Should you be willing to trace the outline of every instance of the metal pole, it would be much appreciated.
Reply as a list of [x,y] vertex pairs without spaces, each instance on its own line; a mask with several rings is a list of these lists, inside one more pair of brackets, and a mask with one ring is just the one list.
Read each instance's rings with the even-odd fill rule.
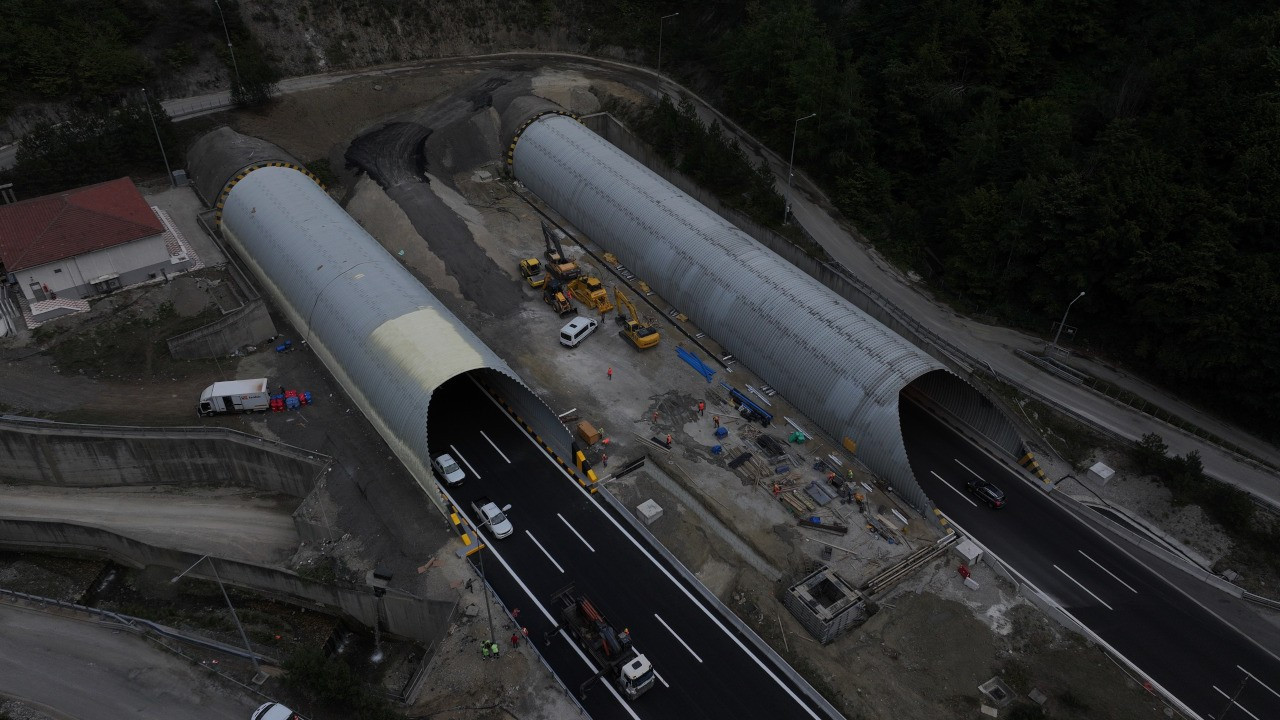
[[663,41],[663,25],[665,20],[679,15],[679,12],[660,17],[660,25],[659,46],[657,66],[657,73],[661,75],[661,66]]
[[487,545],[483,542],[478,550],[479,560],[479,565],[485,596],[485,603],[490,633],[490,640],[491,644],[496,643],[496,636],[493,623],[492,614],[492,603],[484,569],[483,552]]
[[162,141],[150,105],[150,103],[145,86],[142,90],[144,101],[158,142],[164,163],[166,167],[166,172],[172,187],[174,186],[173,181],[173,175],[169,165]]
[[786,225],[790,210],[790,201],[793,176],[795,145],[798,132],[798,126],[801,121],[817,116],[815,112],[796,120],[793,132],[793,139],[790,156],[786,196],[784,200],[784,214],[782,224]]
[[1058,340],[1060,336],[1068,314],[1073,304],[1086,294],[1085,291],[1081,291],[1078,296],[1069,303],[1060,322],[1052,343],[1054,347],[1058,347]]
[[218,10],[224,30],[236,80],[236,86],[240,91],[243,97],[243,86],[238,71],[238,66],[235,59],[233,46],[230,38],[224,15],[218,0],[213,0],[215,6]]
[[256,654],[252,649],[244,629],[240,622],[219,575],[218,575],[214,561],[210,558],[209,563],[219,587],[229,608],[235,624],[255,669],[255,673],[260,672],[260,668]]
[[215,564],[208,554],[202,556],[194,563],[181,573],[170,580],[171,585],[190,572],[202,562],[208,559],[216,581],[232,615],[235,624],[255,669],[258,673],[260,669],[256,654],[252,649],[246,634],[240,622],[223,584],[217,572]]

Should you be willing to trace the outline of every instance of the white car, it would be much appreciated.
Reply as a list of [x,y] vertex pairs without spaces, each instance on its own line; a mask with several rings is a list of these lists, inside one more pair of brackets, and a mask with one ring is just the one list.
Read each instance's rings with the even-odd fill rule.
[[452,456],[446,453],[439,456],[433,459],[432,464],[434,471],[448,484],[455,485],[461,482],[466,476],[464,471],[452,457]]
[[478,516],[475,520],[483,526],[488,526],[498,540],[510,536],[513,532],[513,525],[505,515],[505,511],[510,511],[511,505],[501,508],[495,503],[486,497],[480,497],[472,505]]

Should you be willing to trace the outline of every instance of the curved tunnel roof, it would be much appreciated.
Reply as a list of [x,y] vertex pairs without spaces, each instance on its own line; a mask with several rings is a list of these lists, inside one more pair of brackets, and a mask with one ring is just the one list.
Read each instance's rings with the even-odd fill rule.
[[515,177],[644,280],[833,436],[856,440],[860,459],[919,509],[929,506],[909,467],[898,415],[899,392],[916,379],[935,371],[948,372],[942,364],[889,329],[570,117],[548,114],[531,121],[517,137],[511,159]]
[[[260,151],[247,173],[236,159],[220,158],[219,143],[233,151],[243,145],[220,131],[201,138],[193,149],[191,171],[196,183],[220,188],[216,193],[222,232],[295,327],[423,486],[430,487],[426,416],[433,391],[451,379],[475,370],[492,370],[506,394],[523,395],[516,408],[554,419],[554,414],[525,387],[513,370],[399,263],[310,177],[289,166],[276,165]],[[559,429],[556,445],[568,445],[568,431],[557,421],[532,423],[549,442]]]

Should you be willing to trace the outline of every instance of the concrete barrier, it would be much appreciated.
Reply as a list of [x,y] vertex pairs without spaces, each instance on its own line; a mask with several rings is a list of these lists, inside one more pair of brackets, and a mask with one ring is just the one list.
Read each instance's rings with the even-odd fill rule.
[[278,333],[263,300],[259,298],[250,301],[209,324],[167,340],[168,350],[174,359],[195,359],[223,357],[247,345],[260,345]]
[[0,482],[68,487],[91,487],[188,484],[245,486],[304,498],[314,487],[318,476],[329,460],[328,456],[223,428],[141,428],[69,424],[6,416],[0,419]]
[[[458,600],[422,598],[393,590],[381,598],[369,587],[344,584],[323,584],[308,580],[288,570],[223,559],[215,559],[219,578],[224,582],[285,601],[342,614],[367,627],[380,627],[383,631],[434,647],[446,631]],[[202,557],[193,553],[155,546],[106,530],[69,523],[0,518],[0,546],[11,549],[45,551],[49,550],[72,551],[110,558],[120,564],[140,569],[153,565],[172,569],[175,575],[198,562]],[[206,563],[199,563],[187,574],[211,581],[215,579]]]

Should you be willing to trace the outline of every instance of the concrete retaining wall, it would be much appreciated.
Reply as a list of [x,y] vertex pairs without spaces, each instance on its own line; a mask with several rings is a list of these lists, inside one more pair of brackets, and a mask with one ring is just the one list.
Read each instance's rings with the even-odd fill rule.
[[171,356],[176,359],[199,359],[225,356],[247,345],[260,345],[278,333],[263,300],[258,297],[207,325],[169,339],[167,343]]
[[[380,626],[384,631],[432,646],[444,635],[457,603],[457,599],[441,600],[421,598],[393,591],[380,599],[368,587],[329,585],[309,581],[290,571],[216,558],[218,574],[223,582],[292,602],[343,614],[368,627]],[[0,519],[0,546],[20,550],[50,550],[73,551],[108,557],[122,564],[138,568],[154,565],[172,569],[175,575],[199,561],[200,555],[154,546],[106,530],[67,523],[30,520]],[[214,577],[206,561],[187,573],[211,581]]]
[[77,487],[184,484],[241,485],[303,498],[315,485],[316,477],[329,460],[326,456],[223,428],[136,428],[66,424],[9,417],[0,418],[0,482]]

